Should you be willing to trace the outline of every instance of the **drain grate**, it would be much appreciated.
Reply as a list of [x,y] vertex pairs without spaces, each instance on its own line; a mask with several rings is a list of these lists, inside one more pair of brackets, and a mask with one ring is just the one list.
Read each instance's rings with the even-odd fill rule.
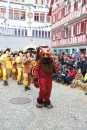
[[28,98],[22,97],[15,97],[17,98],[13,98],[9,100],[10,103],[15,104],[26,104],[31,102],[32,101]]

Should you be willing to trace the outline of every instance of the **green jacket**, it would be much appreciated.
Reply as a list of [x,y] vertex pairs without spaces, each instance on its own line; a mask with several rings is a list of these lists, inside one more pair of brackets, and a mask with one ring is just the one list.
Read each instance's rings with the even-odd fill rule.
[[84,81],[87,81],[87,74],[86,72],[84,79]]

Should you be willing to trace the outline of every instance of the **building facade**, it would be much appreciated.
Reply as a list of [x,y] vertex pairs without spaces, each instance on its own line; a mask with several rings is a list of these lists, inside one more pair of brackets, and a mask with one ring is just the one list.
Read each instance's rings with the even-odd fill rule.
[[51,44],[53,52],[56,52],[58,54],[64,52],[70,54],[74,53],[74,54],[80,51],[85,54],[86,52],[87,54],[87,0],[76,0],[78,1],[72,0],[55,0],[50,2],[54,2],[54,8],[52,8],[51,16],[52,22],[52,40]]
[[[50,16],[47,15],[49,10],[48,7],[49,0],[0,0],[0,36],[15,36],[15,38],[19,37],[23,37],[40,38],[45,39],[43,38],[48,38],[50,42],[51,32],[51,21]],[[0,44],[2,44],[1,42]],[[29,44],[28,42],[27,44]]]

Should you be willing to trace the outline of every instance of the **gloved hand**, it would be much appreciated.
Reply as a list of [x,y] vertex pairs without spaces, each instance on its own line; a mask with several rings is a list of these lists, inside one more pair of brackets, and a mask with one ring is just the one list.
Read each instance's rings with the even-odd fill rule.
[[34,86],[37,88],[41,87],[40,86],[40,85],[39,81],[35,81],[37,82],[34,82]]

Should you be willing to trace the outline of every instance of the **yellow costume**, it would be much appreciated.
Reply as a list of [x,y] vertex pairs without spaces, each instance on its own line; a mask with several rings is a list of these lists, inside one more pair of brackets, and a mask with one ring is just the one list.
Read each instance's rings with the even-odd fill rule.
[[[30,90],[31,77],[30,70],[30,59],[29,56],[28,58],[26,54],[23,58],[23,75],[24,81],[23,82],[25,89],[25,91]],[[24,52],[27,54],[28,52],[29,51]]]
[[3,76],[4,85],[8,85],[8,80],[10,76],[11,72],[12,65],[11,64],[11,58],[9,54],[10,50],[8,47],[5,51],[5,55],[4,53],[1,57],[1,65]]
[[17,69],[17,74],[18,72],[17,76],[17,79],[18,85],[22,84],[23,78],[23,68],[22,59],[22,55],[23,51],[21,51],[23,50],[19,51],[19,55],[20,53],[22,54],[16,57]]

